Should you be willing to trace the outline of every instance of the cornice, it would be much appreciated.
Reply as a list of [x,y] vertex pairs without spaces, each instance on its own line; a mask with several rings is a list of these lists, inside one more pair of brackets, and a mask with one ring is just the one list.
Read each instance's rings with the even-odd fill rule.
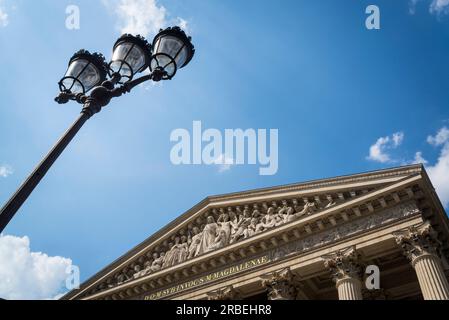
[[272,194],[294,191],[310,190],[312,193],[314,189],[325,187],[335,186],[357,182],[363,182],[380,179],[394,177],[407,176],[415,174],[419,174],[423,171],[423,166],[419,164],[386,169],[366,172],[357,174],[345,175],[329,178],[313,180],[299,183],[278,186],[231,193],[220,195],[210,196],[206,198],[212,202],[225,200],[240,199],[256,196],[268,196]]

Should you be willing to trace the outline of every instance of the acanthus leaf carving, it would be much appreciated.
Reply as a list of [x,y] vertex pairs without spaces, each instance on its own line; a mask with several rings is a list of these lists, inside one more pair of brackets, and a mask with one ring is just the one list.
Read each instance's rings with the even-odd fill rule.
[[401,246],[404,254],[412,264],[414,266],[418,258],[427,255],[438,255],[438,251],[440,247],[441,243],[438,239],[437,232],[432,227],[430,221],[425,221],[425,222],[393,233],[397,244]]
[[360,279],[362,274],[362,270],[358,254],[354,246],[346,248],[330,254],[324,255],[322,257],[325,266],[331,273],[334,281],[337,282],[340,280],[347,278],[353,278]]
[[268,289],[268,300],[294,300],[296,296],[296,289],[293,282],[293,276],[289,268],[286,268],[281,270],[275,271],[261,276],[262,281],[262,285]]

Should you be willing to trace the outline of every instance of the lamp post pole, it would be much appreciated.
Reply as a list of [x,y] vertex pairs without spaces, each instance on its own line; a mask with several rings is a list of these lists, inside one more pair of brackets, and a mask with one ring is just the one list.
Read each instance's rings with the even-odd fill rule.
[[44,158],[3,207],[0,212],[0,233],[1,233],[38,184],[56,160],[81,128],[90,117],[84,110],[81,114],[71,126],[57,142],[48,154]]
[[[108,66],[104,61],[104,56],[97,54],[91,54],[87,51],[82,50],[75,54],[70,61],[65,77],[59,83],[61,91],[55,101],[61,104],[74,100],[84,106],[80,115],[2,208],[0,212],[0,234],[67,146],[86,122],[90,118],[108,104],[113,99],[131,91],[136,86],[146,81],[159,81],[172,79],[178,69],[188,64],[194,53],[194,48],[189,37],[178,27],[163,29],[156,36],[151,47],[142,36],[123,35],[116,43],[114,47],[113,59]],[[133,79],[134,74],[144,71],[148,66],[150,70],[149,74]],[[106,73],[110,74],[110,79],[106,80]],[[88,97],[85,93],[92,89]],[[122,78],[128,81],[120,82]]]

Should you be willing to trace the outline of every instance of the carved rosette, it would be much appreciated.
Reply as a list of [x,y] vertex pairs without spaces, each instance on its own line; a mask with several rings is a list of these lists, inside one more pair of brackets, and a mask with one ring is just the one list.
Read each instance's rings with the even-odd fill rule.
[[232,287],[234,286],[226,286],[228,287],[221,288],[217,290],[212,291],[208,293],[207,294],[207,299],[210,300],[238,300],[240,297],[238,291],[237,291]]
[[431,226],[430,222],[426,221],[421,224],[410,227],[393,233],[397,244],[401,246],[405,255],[414,267],[419,259],[426,256],[433,256],[438,257],[438,250],[441,243],[438,239],[436,231]]
[[268,289],[268,300],[294,300],[296,296],[296,291],[295,287],[293,283],[293,277],[291,272],[289,268],[280,270],[261,276],[262,280],[262,285]]
[[323,255],[322,258],[324,262],[325,267],[330,270],[333,280],[338,284],[339,281],[350,278],[360,280],[362,273],[362,269],[361,265],[359,261],[357,252],[354,247],[348,247],[348,248],[335,252],[331,254]]

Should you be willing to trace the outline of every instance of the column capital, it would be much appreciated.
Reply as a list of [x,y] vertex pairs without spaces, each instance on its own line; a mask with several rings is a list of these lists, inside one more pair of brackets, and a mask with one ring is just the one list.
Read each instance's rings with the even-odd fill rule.
[[295,298],[296,290],[293,284],[293,276],[289,268],[279,270],[261,276],[262,281],[262,285],[268,289],[268,298],[271,300],[294,300]]
[[329,254],[327,254],[320,257],[324,260],[325,267],[330,270],[333,279],[337,284],[341,281],[347,279],[354,279],[361,280],[362,269],[359,260],[359,255],[356,250],[355,245]]
[[226,287],[224,287],[207,293],[208,300],[234,300],[239,299],[240,296],[238,291],[234,289],[232,285]]
[[397,244],[400,245],[404,253],[414,267],[417,261],[424,256],[438,256],[438,250],[441,243],[437,237],[437,232],[432,227],[429,221],[424,222],[392,233],[395,238]]

